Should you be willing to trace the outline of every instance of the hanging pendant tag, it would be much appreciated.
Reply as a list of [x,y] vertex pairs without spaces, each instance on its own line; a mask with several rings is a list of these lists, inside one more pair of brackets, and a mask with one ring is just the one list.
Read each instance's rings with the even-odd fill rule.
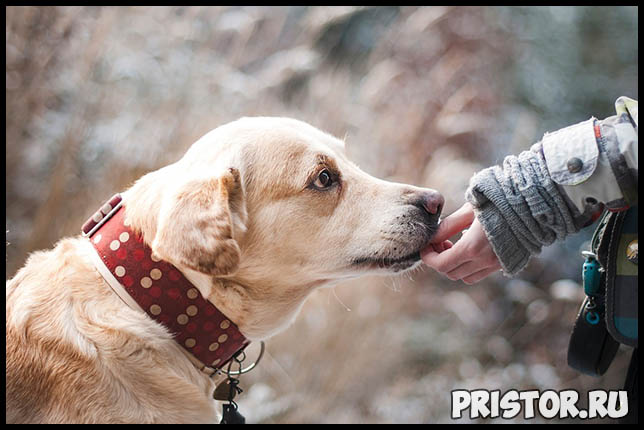
[[234,401],[235,396],[243,391],[238,385],[240,380],[230,377],[218,385],[212,396],[217,400],[224,401],[228,401],[228,403],[223,405],[223,412],[220,424],[245,424],[245,417],[239,413],[238,406]]
[[[228,401],[233,400],[236,394],[236,390],[231,391],[230,379],[226,379],[219,384],[216,388],[213,395],[214,399],[220,401]],[[232,394],[232,399],[230,398]]]
[[233,403],[223,405],[223,415],[220,424],[245,424],[245,417],[239,413],[237,409],[237,405],[233,402]]

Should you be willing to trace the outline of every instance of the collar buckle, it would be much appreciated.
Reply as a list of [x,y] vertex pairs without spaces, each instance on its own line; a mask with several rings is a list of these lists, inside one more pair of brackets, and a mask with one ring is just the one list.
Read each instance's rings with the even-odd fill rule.
[[111,198],[83,224],[81,231],[82,237],[90,237],[106,222],[121,208],[123,201],[121,195],[117,193]]

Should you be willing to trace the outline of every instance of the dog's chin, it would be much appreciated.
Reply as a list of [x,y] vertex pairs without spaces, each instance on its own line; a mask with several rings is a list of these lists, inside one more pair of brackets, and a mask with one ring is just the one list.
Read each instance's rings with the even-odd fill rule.
[[353,261],[353,266],[370,271],[375,271],[382,272],[383,269],[388,272],[393,273],[398,273],[413,269],[421,263],[420,251],[416,251],[403,257],[395,258],[387,258],[367,257],[359,258]]

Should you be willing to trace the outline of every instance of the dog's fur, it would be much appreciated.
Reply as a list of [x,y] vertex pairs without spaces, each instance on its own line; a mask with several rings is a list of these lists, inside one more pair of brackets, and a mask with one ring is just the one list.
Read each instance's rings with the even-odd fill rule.
[[[141,233],[155,255],[177,266],[207,299],[238,325],[241,332],[251,340],[267,339],[292,323],[304,300],[314,289],[367,273],[394,273],[419,265],[418,253],[435,231],[442,197],[432,190],[384,181],[366,174],[346,158],[343,142],[305,123],[285,118],[244,118],[215,129],[196,142],[180,161],[144,176],[122,194],[126,205],[126,223]],[[93,250],[87,239],[76,237],[61,240],[53,250],[35,252],[6,287],[6,422],[117,422],[216,423],[220,408],[212,398],[214,383],[188,360],[166,329],[141,312],[127,307],[105,282],[90,259]],[[320,189],[319,173],[326,168],[335,182],[327,189]],[[433,215],[423,205],[440,205]]]

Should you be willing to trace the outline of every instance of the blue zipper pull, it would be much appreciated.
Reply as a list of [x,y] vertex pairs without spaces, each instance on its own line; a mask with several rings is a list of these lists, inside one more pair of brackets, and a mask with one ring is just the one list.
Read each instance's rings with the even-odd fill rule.
[[582,269],[582,277],[585,294],[588,296],[588,301],[585,308],[585,316],[586,322],[592,325],[598,324],[601,319],[601,317],[596,308],[595,298],[599,291],[601,275],[601,266],[594,253],[589,251],[582,251],[582,255],[586,258]]
[[587,296],[596,296],[599,290],[601,273],[600,272],[601,266],[594,253],[587,251],[583,251],[582,254],[586,259],[583,265],[582,276],[584,291]]

